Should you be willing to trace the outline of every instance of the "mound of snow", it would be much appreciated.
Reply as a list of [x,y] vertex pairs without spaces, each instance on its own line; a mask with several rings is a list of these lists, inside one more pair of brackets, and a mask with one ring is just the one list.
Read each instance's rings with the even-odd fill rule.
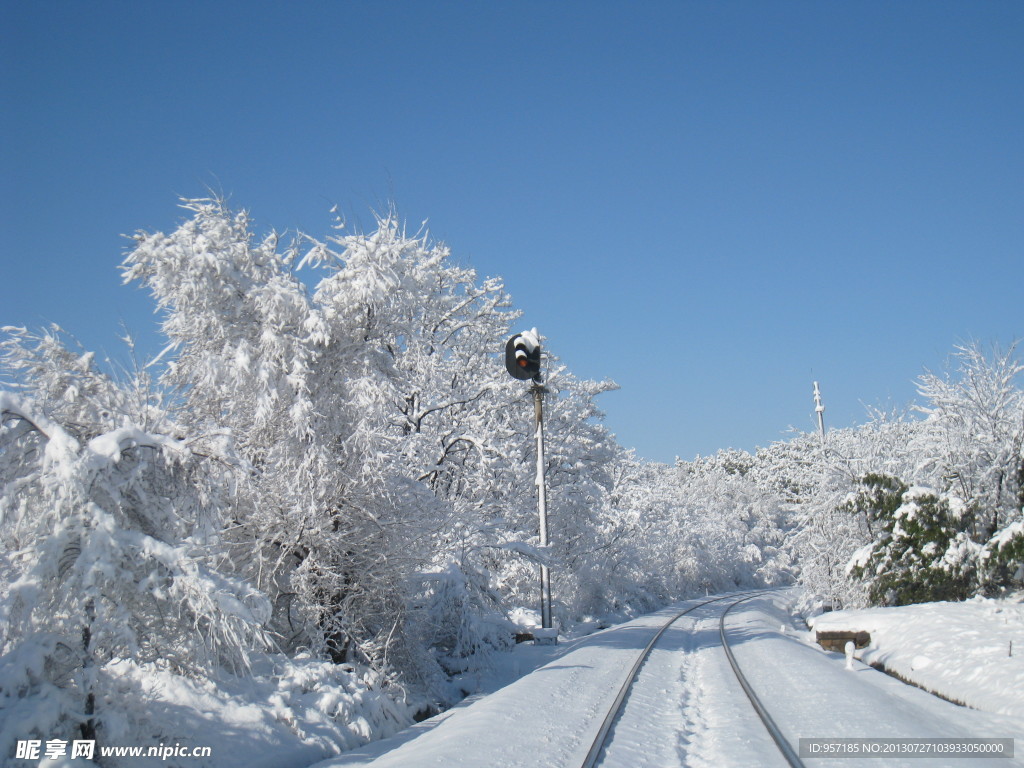
[[938,602],[905,606],[831,612],[808,620],[814,631],[867,631],[871,637],[870,646],[857,652],[857,657],[867,664],[881,664],[887,670],[921,687],[979,710],[1024,718],[1024,598],[1002,600],[975,598],[961,603]]

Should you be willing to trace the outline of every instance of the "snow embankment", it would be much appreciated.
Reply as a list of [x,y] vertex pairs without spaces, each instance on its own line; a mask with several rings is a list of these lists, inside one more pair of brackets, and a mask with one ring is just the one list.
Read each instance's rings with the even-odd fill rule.
[[871,638],[870,645],[855,653],[865,663],[878,665],[908,681],[940,695],[979,710],[1024,718],[1024,598],[1002,600],[975,598],[961,603],[938,602],[896,607],[838,611],[807,619],[813,631],[867,631]]

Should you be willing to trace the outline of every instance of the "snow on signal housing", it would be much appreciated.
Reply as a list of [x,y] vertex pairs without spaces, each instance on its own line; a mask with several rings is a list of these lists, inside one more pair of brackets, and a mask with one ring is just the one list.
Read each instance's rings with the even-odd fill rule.
[[522,333],[518,333],[511,337],[506,344],[505,359],[506,368],[512,377],[521,380],[527,380],[539,377],[541,370],[541,347],[536,328]]

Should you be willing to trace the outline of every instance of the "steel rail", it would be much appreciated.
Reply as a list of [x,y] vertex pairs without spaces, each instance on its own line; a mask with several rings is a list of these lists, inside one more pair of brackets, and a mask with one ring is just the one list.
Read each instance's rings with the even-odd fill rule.
[[678,613],[662,626],[646,646],[633,665],[603,721],[586,757],[582,764],[582,768],[594,768],[605,746],[612,729],[623,708],[630,689],[635,681],[640,669],[658,641],[669,627],[684,616],[699,608],[711,603],[735,597],[735,595],[726,595],[710,599],[692,606]]
[[789,764],[793,768],[805,768],[804,764],[797,753],[773,720],[743,674],[729,644],[726,634],[725,625],[727,615],[735,607],[741,603],[751,599],[757,595],[751,595],[737,600],[723,611],[720,621],[720,636],[723,648],[734,673],[756,712],[777,746]]

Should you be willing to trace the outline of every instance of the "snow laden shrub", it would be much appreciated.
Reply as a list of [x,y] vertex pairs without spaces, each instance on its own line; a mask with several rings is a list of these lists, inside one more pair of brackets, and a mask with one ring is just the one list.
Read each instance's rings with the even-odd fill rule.
[[507,617],[499,595],[490,585],[488,573],[474,569],[466,563],[452,563],[442,570],[418,575],[419,588],[409,610],[409,622],[422,633],[421,642],[426,646],[447,677],[457,681],[458,689],[452,688],[449,701],[441,704],[449,704],[476,689],[475,677],[485,670],[494,652],[510,650],[516,627]]
[[875,541],[884,533],[886,521],[891,521],[903,502],[903,496],[910,488],[898,479],[882,474],[869,473],[857,481],[857,490],[848,497],[839,510],[856,519],[862,527],[870,541]]
[[[779,468],[789,487],[797,490],[790,496],[802,521],[795,541],[800,555],[801,582],[813,592],[844,606],[885,599],[886,590],[879,591],[874,573],[858,570],[863,578],[851,578],[843,567],[857,553],[856,565],[863,569],[869,553],[898,548],[896,557],[880,556],[872,563],[898,582],[897,572],[915,570],[938,556],[942,567],[924,569],[921,579],[939,587],[922,588],[917,598],[931,593],[969,596],[980,591],[996,594],[1017,584],[1020,563],[1016,542],[1024,516],[1021,494],[1024,481],[1024,394],[1019,385],[1023,369],[1014,349],[985,351],[977,343],[956,348],[953,369],[941,375],[926,373],[919,380],[922,420],[895,419],[879,413],[865,427],[830,431],[818,451],[808,450],[804,437],[771,448],[790,457]],[[908,525],[893,533],[892,514],[904,504],[897,487],[883,481],[883,476],[912,478],[914,485],[932,487],[939,502],[924,505],[924,517],[935,517],[925,528],[946,532],[931,542],[920,529],[907,539]],[[864,591],[870,585],[874,592],[870,598]]]
[[849,565],[849,573],[866,584],[872,605],[905,605],[924,602],[964,600],[973,594],[977,584],[978,563],[982,548],[971,539],[967,531],[971,525],[973,516],[961,501],[953,497],[939,495],[929,488],[913,487],[901,492],[899,505],[895,507],[894,498],[903,485],[890,478],[877,477],[862,498],[861,506],[871,512],[881,527],[878,538],[854,555]]
[[230,463],[217,436],[185,438],[158,405],[146,398],[142,381],[123,388],[95,370],[92,357],[70,353],[55,332],[34,337],[20,329],[7,329],[12,336],[3,343],[4,368],[13,374],[15,391],[0,391],[0,540],[3,562],[3,591],[0,648],[0,707],[3,711],[0,750],[5,755],[16,738],[108,738],[103,724],[124,707],[114,693],[115,666],[124,661],[154,665],[178,675],[206,676],[221,668],[246,669],[251,650],[265,646],[261,625],[270,617],[266,597],[225,569],[224,551],[219,544],[220,520],[209,493]]
[[946,493],[961,498],[972,511],[971,523],[965,530],[971,541],[984,548],[981,556],[978,589],[992,595],[1020,585],[1024,527],[1024,391],[1019,387],[1024,366],[1017,357],[1015,345],[1006,350],[996,348],[986,351],[977,344],[957,347],[954,357],[956,369],[941,376],[927,372],[919,381],[919,391],[927,400],[920,409],[926,416],[917,439],[917,449],[927,457],[919,469],[942,478],[940,487]]
[[986,543],[980,558],[982,586],[988,594],[997,594],[1010,590],[1018,590],[1024,588],[1024,521],[1017,521],[1007,526]]

